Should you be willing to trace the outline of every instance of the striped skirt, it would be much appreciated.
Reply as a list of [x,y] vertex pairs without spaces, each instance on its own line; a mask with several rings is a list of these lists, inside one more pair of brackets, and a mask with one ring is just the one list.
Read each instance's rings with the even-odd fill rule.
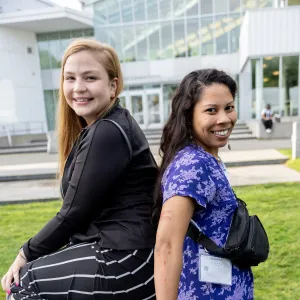
[[156,299],[154,285],[154,276],[153,249],[147,249],[123,251],[101,248],[97,242],[91,243],[84,243],[65,248],[57,252],[40,258],[25,265],[22,269],[20,275],[21,281],[19,286],[12,285],[11,290],[13,296],[15,300],[23,299],[42,300],[40,299],[57,300],[89,300],[93,299],[106,300],[137,300]]

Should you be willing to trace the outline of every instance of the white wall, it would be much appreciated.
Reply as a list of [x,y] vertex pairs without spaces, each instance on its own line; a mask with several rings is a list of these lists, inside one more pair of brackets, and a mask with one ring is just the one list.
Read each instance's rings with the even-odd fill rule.
[[300,37],[299,33],[300,23],[300,6],[291,6],[293,7],[280,8],[276,9],[272,8],[256,10],[247,12],[241,29],[240,42],[240,68],[241,70],[249,57],[288,54],[300,53]]
[[[122,65],[122,69],[124,76],[124,81],[126,85],[135,85],[151,83],[159,84],[162,83],[174,82],[176,83],[181,81],[185,75],[194,70],[205,68],[217,68],[225,71],[232,75],[238,74],[239,67],[238,60],[238,56],[237,52],[232,54],[227,54],[212,56],[182,58],[159,60],[124,63]],[[54,70],[43,70],[42,75],[43,87],[50,90],[59,88],[59,80],[60,70],[56,69]]]
[[23,10],[31,9],[35,9],[52,7],[42,2],[35,0],[0,0],[0,5],[2,8],[2,13],[6,13],[18,11]]
[[[35,33],[31,32],[8,28],[0,27],[0,80],[2,87],[0,97],[0,108],[5,107],[4,113],[0,110],[0,123],[26,122],[35,121],[46,122],[46,118],[44,104],[44,99],[41,78],[37,43]],[[27,47],[31,47],[33,53],[27,53]]]

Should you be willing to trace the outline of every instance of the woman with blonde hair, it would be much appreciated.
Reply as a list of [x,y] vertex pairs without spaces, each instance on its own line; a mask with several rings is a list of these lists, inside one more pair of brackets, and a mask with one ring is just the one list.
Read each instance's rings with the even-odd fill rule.
[[153,248],[155,241],[155,230],[150,221],[153,193],[157,172],[157,167],[144,134],[128,111],[120,106],[118,96],[124,87],[119,59],[113,48],[93,40],[76,40],[67,48],[62,63],[58,115],[59,158],[60,164],[61,191],[63,202],[60,210],[41,231],[24,244],[12,265],[2,280],[2,288],[14,299],[155,299],[153,276]]

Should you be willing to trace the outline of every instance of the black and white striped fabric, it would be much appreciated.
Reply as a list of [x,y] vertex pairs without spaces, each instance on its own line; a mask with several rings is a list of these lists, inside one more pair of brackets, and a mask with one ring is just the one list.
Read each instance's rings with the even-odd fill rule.
[[79,244],[66,248],[54,253],[40,258],[27,264],[20,272],[21,283],[19,287],[13,285],[11,289],[12,294],[15,300],[26,299],[39,300],[43,299],[54,300],[88,300],[92,299],[107,300],[123,300],[127,299],[134,300],[139,300],[156,299],[155,295],[154,280],[154,258],[153,249],[146,249],[126,251],[121,251],[101,248],[97,242]]

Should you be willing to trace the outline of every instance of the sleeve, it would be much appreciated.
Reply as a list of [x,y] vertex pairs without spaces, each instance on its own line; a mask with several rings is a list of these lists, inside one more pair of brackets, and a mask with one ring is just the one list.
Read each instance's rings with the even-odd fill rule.
[[126,167],[130,158],[128,146],[120,130],[113,124],[109,122],[99,122],[91,138],[89,134],[80,142],[73,172],[67,191],[64,198],[62,207],[55,217],[47,223],[43,229],[23,246],[25,256],[30,261],[59,249],[68,243],[70,237],[77,232],[88,226],[94,211],[104,201],[106,192],[112,188],[114,184]]
[[206,208],[207,204],[214,198],[216,191],[216,186],[210,175],[208,170],[205,165],[201,160],[192,160],[188,163],[181,165],[180,160],[172,162],[167,170],[164,175],[162,184],[163,196],[163,202],[175,196],[182,196],[189,197],[195,200],[198,205],[202,207]]

